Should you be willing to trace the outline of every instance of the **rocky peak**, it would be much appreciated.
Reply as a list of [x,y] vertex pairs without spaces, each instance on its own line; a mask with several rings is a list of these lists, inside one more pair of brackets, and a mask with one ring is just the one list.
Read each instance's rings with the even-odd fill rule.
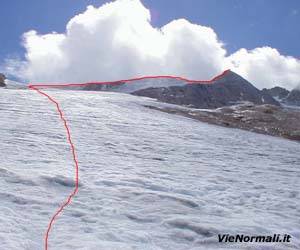
[[4,74],[0,73],[0,87],[5,87],[6,86],[5,81],[6,78]]
[[215,80],[214,79],[214,83],[225,83],[223,82],[230,83],[228,82],[240,84],[242,82],[246,84],[252,84],[248,82],[248,81],[241,76],[234,72],[230,70],[227,70],[225,74]]
[[262,90],[268,93],[272,96],[281,100],[287,97],[289,93],[289,91],[284,88],[278,86],[268,89],[266,89],[266,88]]

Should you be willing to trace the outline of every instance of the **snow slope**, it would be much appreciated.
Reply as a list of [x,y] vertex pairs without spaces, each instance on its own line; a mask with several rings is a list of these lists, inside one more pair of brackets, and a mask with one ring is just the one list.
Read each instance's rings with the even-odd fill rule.
[[[300,168],[299,143],[239,130],[213,126],[186,118],[144,108],[144,104],[157,104],[150,99],[117,93],[49,90],[50,94],[60,102],[70,126],[80,165],[80,188],[75,200],[55,223],[49,239],[49,249],[75,250],[155,249],[295,249],[300,248]],[[0,93],[0,137],[0,201],[0,249],[19,250],[43,250],[45,232],[50,218],[61,203],[73,189],[74,166],[63,126],[53,105],[45,98],[33,91],[2,89]],[[287,233],[292,235],[292,242],[288,244],[221,244],[217,242],[217,233],[244,233],[252,235],[262,234]]]
[[6,78],[5,82],[7,86],[6,87],[6,88],[11,89],[25,89],[27,88],[27,84],[25,83],[15,81],[7,79]]
[[179,86],[183,86],[188,83],[184,82],[186,81],[181,80],[166,78],[158,78],[154,79],[147,79],[139,80],[127,83],[118,87],[116,91],[124,93],[131,93],[139,90],[148,88],[153,87],[157,88],[162,87]]

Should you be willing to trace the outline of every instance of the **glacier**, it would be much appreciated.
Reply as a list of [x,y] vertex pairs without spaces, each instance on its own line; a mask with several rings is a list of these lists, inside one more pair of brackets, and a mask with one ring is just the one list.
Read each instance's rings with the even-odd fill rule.
[[[49,236],[49,249],[75,250],[160,249],[300,249],[300,144],[289,140],[206,124],[191,119],[146,108],[144,105],[165,105],[149,98],[132,96],[127,94],[106,92],[44,90],[59,102],[69,125],[79,161],[80,179],[79,193],[55,222]],[[74,188],[74,165],[64,127],[57,114],[55,106],[44,97],[31,90],[21,89],[1,89],[0,145],[0,249],[17,250],[44,250],[44,239],[46,230],[51,217]],[[289,234],[293,237],[291,243],[219,243],[217,234],[235,234],[242,233],[250,235]]]

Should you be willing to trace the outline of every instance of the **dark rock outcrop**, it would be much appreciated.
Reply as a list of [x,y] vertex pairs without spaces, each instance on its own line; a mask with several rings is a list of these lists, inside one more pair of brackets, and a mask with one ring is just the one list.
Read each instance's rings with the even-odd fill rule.
[[186,84],[182,86],[161,87],[157,88],[153,87],[140,90],[133,92],[134,95],[150,97],[157,99],[163,102],[181,105],[185,105],[196,108],[216,108],[230,105],[241,102],[249,101],[255,104],[271,104],[277,106],[281,105],[271,96],[267,93],[256,88],[249,82],[237,74],[229,70],[225,75],[209,84]]
[[276,86],[277,87],[274,87],[270,89],[263,89],[263,91],[267,93],[272,96],[272,97],[277,98],[281,100],[287,97],[290,92],[284,88]]
[[0,87],[5,87],[6,86],[5,81],[6,78],[4,74],[0,73]]
[[293,90],[292,90],[284,100],[284,103],[291,105],[293,105],[300,106],[300,91],[299,89],[295,89]]

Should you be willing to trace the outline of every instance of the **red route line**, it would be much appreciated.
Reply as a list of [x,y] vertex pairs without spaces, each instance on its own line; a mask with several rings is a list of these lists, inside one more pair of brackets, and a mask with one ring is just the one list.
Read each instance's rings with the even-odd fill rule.
[[64,208],[70,204],[72,199],[76,194],[78,192],[79,180],[79,167],[75,149],[73,142],[72,142],[70,130],[68,126],[67,121],[64,117],[63,113],[60,107],[58,102],[50,96],[37,88],[33,86],[29,86],[29,88],[34,90],[38,92],[40,94],[47,97],[52,103],[54,103],[59,114],[61,120],[62,120],[67,133],[67,139],[69,144],[70,144],[73,157],[73,160],[75,164],[75,188],[72,192],[68,197],[66,201],[62,204],[52,217],[48,225],[48,227],[45,236],[45,250],[48,250],[48,242],[50,231],[52,227],[55,220],[63,210]]
[[50,88],[65,87],[80,86],[84,86],[96,84],[96,85],[107,84],[113,84],[122,82],[127,83],[128,83],[139,80],[150,79],[162,78],[173,79],[181,80],[186,82],[190,84],[209,84],[221,78],[230,71],[229,69],[224,71],[220,74],[209,80],[190,80],[186,78],[175,76],[169,76],[165,75],[159,76],[147,76],[122,80],[114,81],[96,82],[98,81],[93,82],[81,83],[73,83],[63,84],[59,83],[43,84],[35,84],[33,85],[29,84],[28,86],[29,88],[33,87],[40,88]]
[[49,238],[50,232],[54,223],[57,218],[62,212],[71,202],[74,196],[78,193],[79,185],[79,166],[76,153],[75,147],[72,141],[70,129],[58,102],[52,97],[39,89],[42,88],[55,88],[60,87],[81,86],[85,86],[95,84],[99,85],[102,84],[113,84],[122,82],[129,83],[134,81],[146,79],[165,78],[173,79],[182,80],[190,84],[210,84],[217,80],[221,78],[231,70],[225,70],[224,72],[216,76],[210,80],[190,80],[182,77],[172,76],[146,76],[142,77],[116,81],[98,82],[77,83],[61,84],[29,84],[27,88],[34,90],[39,93],[39,94],[48,98],[48,100],[54,104],[61,120],[63,122],[66,132],[67,136],[67,140],[70,146],[75,166],[75,187],[73,191],[69,195],[65,201],[59,207],[52,217],[48,225],[45,235],[44,242],[45,250],[48,250]]

